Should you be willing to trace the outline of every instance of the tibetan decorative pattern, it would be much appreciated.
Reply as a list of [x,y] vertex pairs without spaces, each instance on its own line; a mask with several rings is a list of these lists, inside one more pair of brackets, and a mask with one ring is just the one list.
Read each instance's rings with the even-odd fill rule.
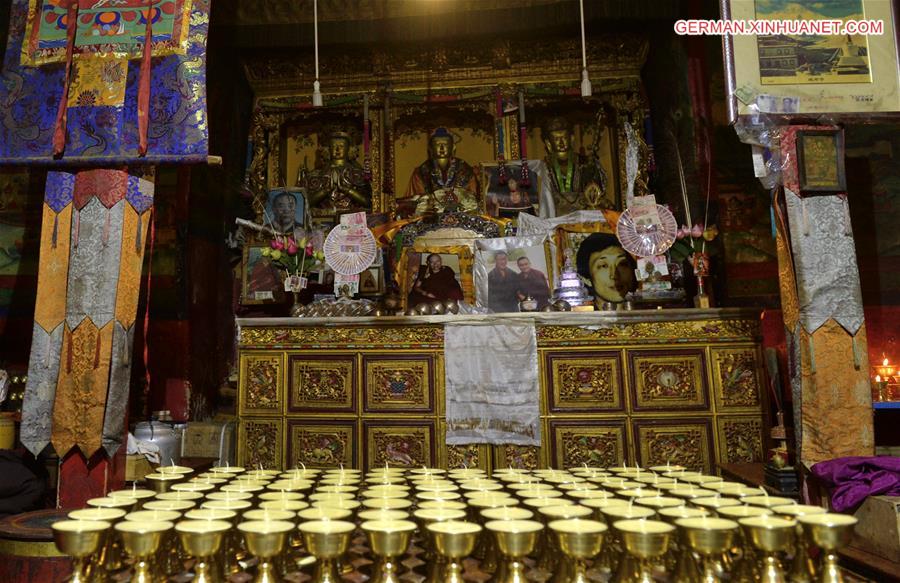
[[429,355],[411,355],[400,358],[387,358],[379,356],[363,356],[365,407],[366,412],[387,411],[428,411],[432,410],[433,392],[433,357]]
[[486,462],[482,446],[471,444],[470,445],[454,446],[447,446],[447,469],[485,467]]
[[432,424],[420,424],[416,425],[411,422],[399,422],[367,424],[365,431],[366,457],[366,467],[370,469],[387,465],[398,467],[433,467],[435,460],[433,449],[434,437],[434,428]]
[[326,355],[311,357],[303,357],[291,354],[288,358],[289,366],[289,391],[288,410],[293,411],[325,410],[355,412],[356,402],[357,384],[356,380],[357,362],[355,355]]
[[691,350],[649,351],[631,351],[629,356],[632,379],[633,408],[637,411],[667,409],[687,410],[691,409],[706,410],[709,402],[705,377],[704,357],[701,350]]
[[282,469],[283,440],[282,433],[282,420],[274,420],[254,419],[241,421],[238,444],[239,452],[238,451],[239,464],[249,467],[268,469]]
[[712,472],[711,447],[708,420],[673,420],[672,422],[640,421],[635,423],[636,440],[639,447],[639,464],[644,467],[674,463],[684,466],[693,471]]
[[240,408],[243,414],[273,414],[281,409],[282,364],[281,356],[268,354],[262,355],[242,355],[241,364],[241,373]]
[[553,440],[551,447],[553,448],[552,467],[559,468],[567,468],[585,465],[595,467],[612,466],[621,465],[625,460],[625,428],[624,424],[609,425],[567,424],[550,422]]
[[591,344],[599,340],[607,341],[613,340],[625,343],[632,341],[638,341],[643,344],[656,343],[665,343],[673,339],[688,339],[707,340],[711,338],[718,340],[742,339],[758,336],[758,322],[744,319],[730,319],[714,320],[707,320],[618,323],[586,327],[578,326],[542,326],[538,328],[538,340],[541,345]]
[[429,326],[387,327],[333,327],[327,326],[283,328],[259,327],[242,327],[240,333],[240,342],[242,346],[274,346],[297,347],[311,346],[320,347],[341,347],[378,348],[387,345],[414,346],[418,348],[429,346],[441,347],[443,342],[443,327],[435,325]]
[[541,448],[533,446],[509,445],[494,446],[496,447],[497,460],[496,467],[509,467],[517,469],[538,469],[541,465]]
[[546,368],[549,376],[550,400],[549,407],[551,412],[588,412],[610,410],[621,410],[623,407],[621,371],[617,352],[574,353],[566,352],[548,352],[545,357]]
[[721,463],[749,463],[764,461],[763,442],[763,425],[761,419],[757,416],[747,416],[745,417],[721,417],[717,419]]
[[356,465],[355,421],[336,421],[332,423],[313,418],[302,420],[291,420],[288,425],[288,439],[289,447],[287,464],[290,468],[301,464],[312,467],[350,467]]
[[760,406],[760,395],[759,391],[760,381],[756,348],[712,350],[713,370],[717,404],[720,409],[735,409],[748,408],[755,409]]

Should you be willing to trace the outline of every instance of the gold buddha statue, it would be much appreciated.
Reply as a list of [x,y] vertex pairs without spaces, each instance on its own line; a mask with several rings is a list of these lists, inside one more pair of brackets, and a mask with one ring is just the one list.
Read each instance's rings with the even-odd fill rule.
[[546,151],[546,163],[549,176],[548,180],[543,181],[541,197],[542,203],[551,201],[555,209],[554,216],[560,216],[579,210],[594,210],[614,207],[606,192],[607,182],[606,174],[597,158],[593,156],[580,156],[574,151],[572,128],[568,121],[561,117],[553,117],[541,125],[541,135]]
[[333,130],[328,137],[328,158],[325,167],[309,172],[302,171],[297,184],[306,189],[308,203],[312,213],[320,216],[342,212],[365,210],[371,210],[371,185],[366,179],[364,170],[360,164],[349,157],[352,141],[350,134],[343,130]]
[[411,175],[405,198],[407,209],[414,206],[416,215],[434,212],[464,211],[469,212],[479,210],[479,193],[476,173],[469,164],[455,156],[455,144],[453,136],[446,128],[439,128],[429,137],[429,158],[416,168]]

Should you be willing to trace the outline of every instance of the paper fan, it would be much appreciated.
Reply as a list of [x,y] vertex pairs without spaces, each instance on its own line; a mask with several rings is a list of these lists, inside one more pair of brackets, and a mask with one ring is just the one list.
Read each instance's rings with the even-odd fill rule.
[[666,252],[675,242],[678,228],[677,221],[671,212],[663,206],[656,204],[655,208],[660,221],[647,220],[647,212],[639,206],[637,214],[634,208],[627,209],[619,217],[616,232],[617,237],[626,251],[638,257],[644,257],[660,255]]
[[377,247],[376,242],[369,228],[352,225],[337,225],[327,236],[324,245],[324,253],[327,264],[337,273],[343,275],[353,275],[361,273],[372,264],[376,256]]

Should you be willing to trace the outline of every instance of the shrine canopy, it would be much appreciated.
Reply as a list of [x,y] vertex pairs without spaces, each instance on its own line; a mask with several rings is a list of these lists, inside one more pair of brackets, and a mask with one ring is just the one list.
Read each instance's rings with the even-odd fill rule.
[[[156,0],[149,9],[147,0],[119,0],[113,4],[104,0],[12,0],[8,46],[0,75],[0,164],[105,165],[144,162],[148,164],[206,162],[208,150],[208,127],[205,83],[206,39],[209,22],[210,0]],[[149,50],[145,52],[144,40],[148,33],[152,39]]]

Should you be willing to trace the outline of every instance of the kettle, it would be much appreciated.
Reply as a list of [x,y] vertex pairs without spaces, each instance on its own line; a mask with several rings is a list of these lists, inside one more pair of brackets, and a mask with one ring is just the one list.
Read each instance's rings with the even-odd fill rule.
[[147,422],[140,422],[135,426],[134,435],[136,439],[147,442],[153,443],[159,447],[160,465],[178,464],[181,460],[181,435],[173,429],[170,425],[156,421],[151,421]]

